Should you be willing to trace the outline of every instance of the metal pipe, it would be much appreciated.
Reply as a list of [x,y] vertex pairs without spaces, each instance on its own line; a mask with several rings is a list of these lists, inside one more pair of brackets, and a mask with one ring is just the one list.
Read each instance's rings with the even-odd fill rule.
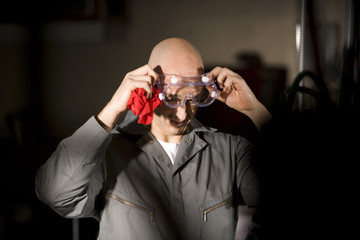
[[[305,44],[306,24],[306,8],[307,0],[301,0],[301,8],[300,21],[299,32],[298,30],[299,38],[298,36],[299,41],[298,58],[299,58],[298,62],[299,66],[299,72],[301,72],[305,70]],[[299,112],[303,112],[302,111],[304,107],[304,98],[303,93],[299,92],[297,96],[297,107]],[[301,86],[302,87],[304,83],[300,81],[299,86]]]

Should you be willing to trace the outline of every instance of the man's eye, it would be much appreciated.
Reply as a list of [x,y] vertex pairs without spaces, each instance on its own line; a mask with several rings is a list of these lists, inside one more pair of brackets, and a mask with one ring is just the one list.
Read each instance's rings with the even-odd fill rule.
[[177,99],[177,97],[173,95],[167,95],[166,98],[167,101],[173,101]]
[[208,98],[209,94],[208,90],[206,89],[204,89],[201,93],[195,96],[195,100],[198,102],[202,102],[206,100]]
[[172,102],[170,103],[176,103],[181,101],[178,97],[171,95],[169,96],[168,96],[165,98],[168,103]]

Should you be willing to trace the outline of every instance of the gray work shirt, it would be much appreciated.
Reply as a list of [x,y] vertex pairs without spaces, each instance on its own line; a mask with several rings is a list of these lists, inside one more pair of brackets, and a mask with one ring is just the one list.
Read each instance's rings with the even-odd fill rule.
[[36,178],[36,190],[39,198],[64,217],[96,217],[100,223],[98,239],[234,239],[236,223],[237,205],[242,204],[255,207],[258,203],[258,180],[251,162],[253,145],[242,137],[219,132],[214,129],[203,126],[194,118],[179,145],[178,151],[173,165],[165,151],[152,134],[133,120],[119,126],[109,135],[99,124],[93,116],[71,136],[61,141],[56,150],[38,172]]

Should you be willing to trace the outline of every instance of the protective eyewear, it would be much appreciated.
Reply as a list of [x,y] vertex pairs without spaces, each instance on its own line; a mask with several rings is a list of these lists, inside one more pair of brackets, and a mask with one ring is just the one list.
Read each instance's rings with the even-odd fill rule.
[[183,76],[172,74],[160,74],[156,82],[157,87],[160,91],[159,97],[163,102],[166,106],[173,108],[181,107],[187,102],[194,104],[199,107],[204,107],[208,106],[214,102],[216,98],[217,94],[217,89],[214,78],[209,74],[205,74],[194,76]]

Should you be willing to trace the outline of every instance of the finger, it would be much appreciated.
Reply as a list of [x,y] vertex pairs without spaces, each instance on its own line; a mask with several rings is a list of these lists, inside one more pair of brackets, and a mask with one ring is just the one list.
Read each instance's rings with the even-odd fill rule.
[[218,89],[218,92],[216,96],[216,99],[221,101],[224,102],[225,102],[225,98],[227,97],[226,91],[225,93],[223,90]]
[[217,82],[217,79],[219,75],[222,70],[222,68],[218,66],[216,67],[209,72],[209,75],[213,77]]
[[222,90],[223,87],[222,82],[221,84],[218,80],[218,77],[222,70],[222,68],[218,66],[214,68],[207,74],[209,75],[213,78],[216,83],[216,84],[218,88],[218,90]]
[[131,90],[135,90],[137,88],[142,88],[147,92],[146,97],[151,97],[152,93],[152,85],[153,87],[152,77],[148,75],[134,75],[132,76],[128,76],[128,81],[132,82],[131,83],[131,87],[130,88]]
[[217,78],[222,69],[222,68],[218,66],[214,68],[208,73],[211,74],[213,76],[215,77],[213,78]]
[[[127,76],[127,79],[130,79],[132,81],[136,81],[143,82],[150,86],[152,86],[152,81],[153,81],[152,79],[153,77],[149,75],[131,75]],[[135,82],[134,84],[136,84]]]
[[220,73],[218,78],[221,83],[224,87],[226,89],[228,88],[233,89],[237,84],[245,81],[239,74],[227,68],[223,68],[223,71]]
[[132,78],[134,80],[144,81],[148,82],[148,84],[149,86],[144,85],[144,87],[142,87],[146,90],[147,94],[147,98],[151,98],[152,96],[152,86],[154,86],[157,78],[158,78],[158,74],[147,64],[146,64],[133,71],[128,73],[126,77],[128,78]]
[[140,75],[147,75],[151,76],[151,84],[154,85],[155,83],[156,78],[157,80],[158,74],[147,64],[146,64],[133,71],[128,73],[127,75],[129,76]]
[[224,89],[231,86],[232,80],[231,82],[232,78],[231,77],[233,72],[227,68],[220,68],[222,69],[218,72],[217,81],[220,87]]

